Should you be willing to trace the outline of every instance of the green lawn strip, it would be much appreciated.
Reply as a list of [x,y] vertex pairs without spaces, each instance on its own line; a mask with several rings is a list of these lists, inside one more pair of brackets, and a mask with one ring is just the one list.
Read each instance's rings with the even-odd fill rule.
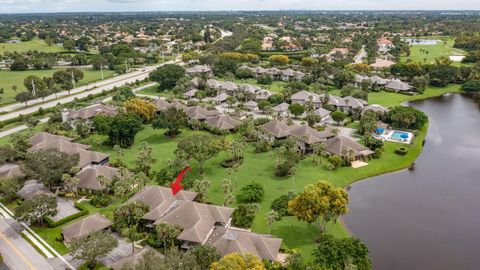
[[[443,88],[429,87],[425,90],[423,94],[412,96],[399,93],[385,92],[386,91],[376,92],[370,92],[368,95],[368,104],[378,104],[387,107],[391,107],[400,106],[402,102],[420,100],[434,97],[443,95],[447,93],[457,93],[461,92],[460,85],[452,84]],[[329,91],[329,94],[334,95],[340,95],[342,91],[338,90]]]
[[263,89],[265,89],[271,91],[275,93],[281,93],[283,89],[286,85],[287,83],[283,81],[273,81],[271,85],[268,85],[258,84],[256,79],[252,78],[248,79],[242,79],[244,80],[236,79],[234,81],[235,83],[240,84],[245,83],[257,86]]
[[21,233],[22,238],[24,238],[31,246],[35,248],[36,251],[40,253],[43,257],[47,258],[47,256],[38,246],[34,244],[32,240],[23,233]]
[[6,52],[26,52],[31,50],[35,50],[41,52],[54,53],[59,52],[63,52],[65,51],[62,46],[54,45],[49,46],[44,40],[38,39],[34,39],[32,40],[19,43],[0,43],[0,54],[2,54]]
[[[25,78],[31,75],[34,75],[40,77],[48,77],[53,75],[56,71],[63,70],[61,69],[51,69],[49,70],[38,70],[16,71],[0,70],[0,88],[4,88],[4,93],[0,95],[0,105],[4,105],[15,102],[15,94],[26,91],[26,89],[23,83]],[[85,77],[76,85],[79,86],[84,85],[90,83],[101,80],[101,71],[94,70],[90,69],[82,69]],[[104,79],[112,77],[115,72],[111,70],[104,70]],[[16,92],[11,89],[15,85],[19,88]]]
[[158,91],[158,85],[155,85],[148,87],[139,91],[136,91],[136,93],[141,94],[154,96],[167,97],[169,96],[168,91]]

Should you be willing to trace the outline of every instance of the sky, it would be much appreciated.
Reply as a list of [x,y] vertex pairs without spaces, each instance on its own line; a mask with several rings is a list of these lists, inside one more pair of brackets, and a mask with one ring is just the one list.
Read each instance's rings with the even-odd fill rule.
[[0,13],[28,13],[51,12],[101,12],[105,11],[109,12],[114,11],[197,11],[240,10],[275,10],[284,9],[295,10],[300,9],[323,10],[473,10],[480,10],[480,0],[0,0]]

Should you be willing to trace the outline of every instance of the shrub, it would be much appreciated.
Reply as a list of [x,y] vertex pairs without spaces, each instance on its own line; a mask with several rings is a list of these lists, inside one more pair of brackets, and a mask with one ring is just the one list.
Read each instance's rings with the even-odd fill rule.
[[283,195],[273,201],[271,205],[271,209],[276,211],[277,212],[283,217],[289,215],[291,215],[288,210],[288,202],[292,199],[294,198],[294,194],[290,192],[289,194],[285,195]]
[[109,196],[103,196],[97,195],[93,197],[90,202],[92,206],[93,206],[97,208],[101,208],[105,207],[109,205],[111,201]]
[[266,140],[260,140],[254,144],[255,148],[255,152],[258,153],[264,153],[270,151],[272,148],[272,146],[270,142]]
[[265,193],[263,186],[260,184],[255,182],[251,182],[253,183],[248,184],[241,189],[239,194],[237,196],[237,201],[243,203],[253,203],[260,202],[263,200]]
[[400,147],[396,149],[395,152],[396,154],[404,156],[405,155],[409,152],[409,149],[405,147]]
[[50,218],[48,217],[44,218],[44,219],[50,228],[55,228],[74,220],[78,218],[88,214],[89,213],[88,209],[84,206],[76,202],[75,202],[74,206],[81,211],[66,217],[62,219],[55,222]]
[[278,164],[277,165],[275,169],[275,176],[280,177],[284,177],[292,174],[292,170],[294,166],[295,168],[296,162],[292,160],[286,160]]
[[232,222],[233,226],[243,228],[250,228],[253,223],[255,216],[259,209],[259,206],[256,204],[246,204],[240,203],[235,210],[232,215]]
[[271,77],[270,76],[265,74],[266,75],[261,75],[257,77],[257,82],[258,84],[269,85],[273,83],[271,82],[273,82]]
[[335,155],[328,157],[328,162],[332,165],[334,169],[340,167],[343,163],[343,159],[339,156]]

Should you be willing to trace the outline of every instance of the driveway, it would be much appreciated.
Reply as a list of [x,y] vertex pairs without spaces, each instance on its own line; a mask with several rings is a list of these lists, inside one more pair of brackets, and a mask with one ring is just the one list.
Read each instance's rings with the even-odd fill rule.
[[81,211],[74,206],[74,202],[72,200],[68,200],[63,198],[57,197],[57,211],[58,209],[57,215],[51,218],[52,220],[56,222],[62,219],[72,215]]
[[100,259],[100,260],[103,264],[108,266],[118,261],[123,258],[132,254],[132,247],[131,243],[128,242],[115,233],[113,233],[113,235],[118,241],[118,246],[113,250],[106,256]]

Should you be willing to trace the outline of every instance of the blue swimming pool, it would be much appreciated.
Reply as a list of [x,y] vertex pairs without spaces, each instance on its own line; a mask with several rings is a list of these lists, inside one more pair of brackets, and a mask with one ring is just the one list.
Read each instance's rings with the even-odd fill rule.
[[396,139],[401,140],[408,139],[409,137],[408,133],[395,131],[395,132],[392,133],[391,137],[392,139]]

